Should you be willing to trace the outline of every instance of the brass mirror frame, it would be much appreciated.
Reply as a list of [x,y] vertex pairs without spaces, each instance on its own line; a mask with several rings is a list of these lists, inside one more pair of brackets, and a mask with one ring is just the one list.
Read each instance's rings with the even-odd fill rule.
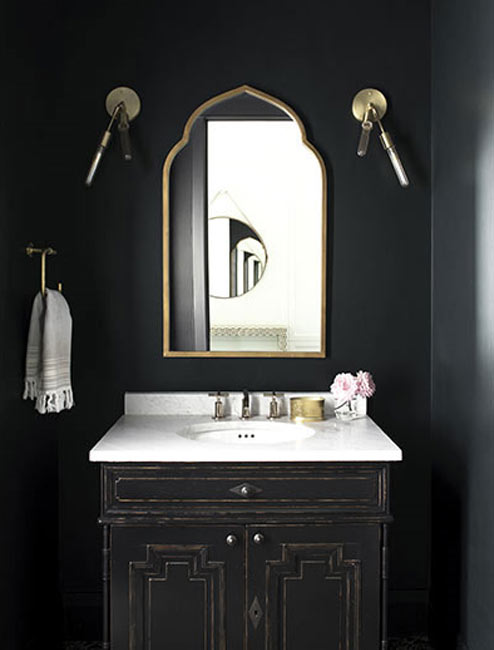
[[[185,125],[181,139],[173,146],[166,157],[163,167],[163,357],[225,358],[229,357],[246,358],[326,358],[326,308],[327,280],[326,276],[327,258],[327,176],[326,169],[322,156],[316,148],[307,138],[306,131],[302,121],[292,108],[277,98],[245,84],[215,96],[201,104],[190,116]],[[303,144],[311,150],[320,164],[322,179],[322,239],[321,326],[321,350],[315,351],[180,351],[170,349],[170,295],[169,272],[170,257],[169,244],[169,174],[171,166],[177,154],[188,144],[192,127],[196,119],[203,111],[220,102],[244,93],[248,94],[263,100],[288,113],[296,123],[300,131]]]

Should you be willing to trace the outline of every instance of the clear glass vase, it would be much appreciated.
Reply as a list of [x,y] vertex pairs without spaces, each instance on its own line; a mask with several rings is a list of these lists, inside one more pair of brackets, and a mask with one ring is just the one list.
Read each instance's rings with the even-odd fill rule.
[[339,419],[344,420],[348,420],[363,417],[365,417],[367,412],[367,398],[358,396],[347,401],[335,408],[335,416]]
[[352,400],[349,400],[335,407],[335,415],[338,419],[343,420],[348,420],[353,419],[354,415],[354,411],[352,407]]
[[355,418],[364,417],[367,415],[367,398],[362,396],[358,396],[352,399],[352,408]]

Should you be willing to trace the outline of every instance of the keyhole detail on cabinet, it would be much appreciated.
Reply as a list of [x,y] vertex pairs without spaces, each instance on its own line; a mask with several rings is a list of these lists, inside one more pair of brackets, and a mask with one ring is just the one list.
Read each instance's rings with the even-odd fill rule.
[[263,612],[259,600],[256,595],[248,611],[249,617],[253,626],[256,631],[263,615]]

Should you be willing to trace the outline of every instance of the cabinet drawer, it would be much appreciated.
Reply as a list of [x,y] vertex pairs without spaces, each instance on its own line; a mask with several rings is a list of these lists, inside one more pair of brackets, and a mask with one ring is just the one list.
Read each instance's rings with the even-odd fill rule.
[[224,517],[231,513],[262,513],[269,512],[292,513],[296,511],[385,513],[387,488],[387,465],[371,463],[360,464],[334,463],[283,465],[249,465],[209,464],[194,465],[173,463],[147,465],[103,464],[103,495],[102,516],[131,514],[143,516],[160,514],[167,517],[189,519],[208,512],[208,516]]

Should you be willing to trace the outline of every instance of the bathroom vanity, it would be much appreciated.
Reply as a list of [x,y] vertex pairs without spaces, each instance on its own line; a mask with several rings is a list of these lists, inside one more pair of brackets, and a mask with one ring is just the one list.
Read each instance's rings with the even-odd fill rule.
[[[401,460],[401,451],[368,416],[343,423],[330,414],[325,421],[306,425],[291,423],[285,415],[275,422],[266,420],[266,401],[253,395],[253,418],[242,422],[235,411],[242,397],[231,394],[224,421],[212,421],[212,400],[205,394],[126,395],[125,414],[91,451],[89,460],[101,463],[101,521],[104,533],[104,644],[114,650],[175,649],[194,650],[373,650],[386,648],[386,610],[389,509],[389,463]],[[281,413],[287,413],[284,398]]]

